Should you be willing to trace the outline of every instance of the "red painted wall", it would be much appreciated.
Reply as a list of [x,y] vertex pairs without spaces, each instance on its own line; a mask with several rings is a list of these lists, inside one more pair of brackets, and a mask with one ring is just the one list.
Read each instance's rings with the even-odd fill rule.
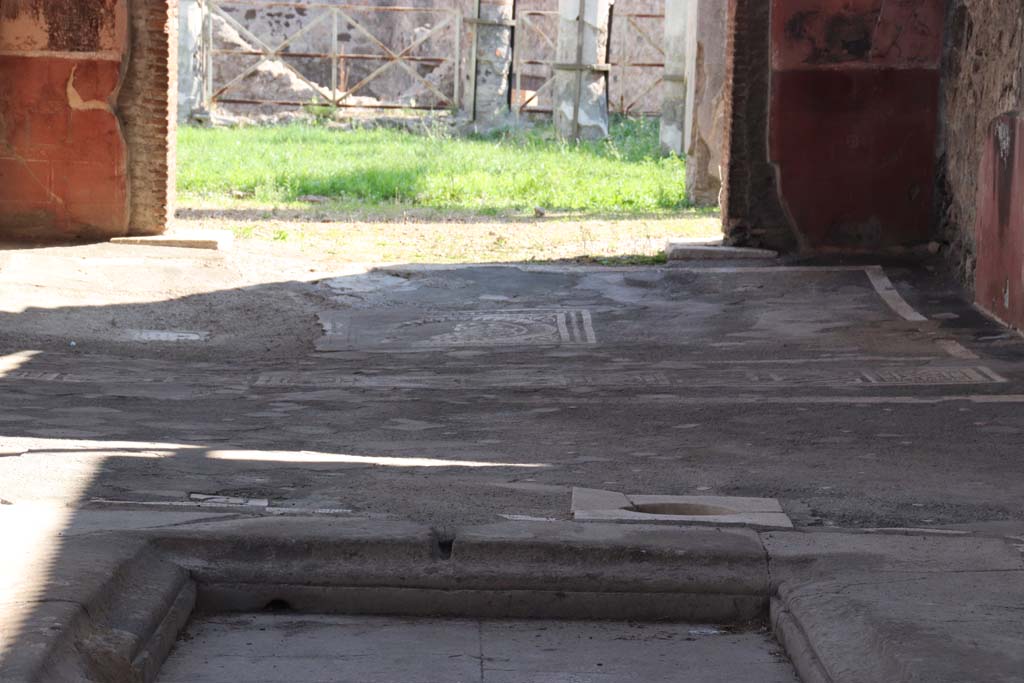
[[781,198],[804,249],[871,250],[922,243],[930,238],[938,115],[939,84],[945,10],[945,0],[772,0],[772,77],[769,132],[770,161],[777,165]]
[[0,238],[25,238],[108,237],[127,233],[129,216],[126,145],[115,109],[127,46],[127,0],[22,0],[4,3],[0,19]]
[[977,248],[976,280],[975,284],[977,303],[1003,321],[1024,330],[1024,190],[1024,114],[1012,113],[998,117],[991,125],[978,176],[977,222],[975,229]]

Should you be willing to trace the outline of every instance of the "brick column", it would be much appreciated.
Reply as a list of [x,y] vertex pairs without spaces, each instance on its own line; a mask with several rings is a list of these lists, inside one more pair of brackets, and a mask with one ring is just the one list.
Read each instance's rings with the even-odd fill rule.
[[791,250],[798,245],[780,201],[775,167],[768,161],[768,122],[771,73],[770,36],[771,3],[766,0],[729,0],[727,58],[725,94],[725,148],[723,163],[722,219],[727,242],[738,245]]
[[177,91],[177,54],[178,0],[130,0],[130,57],[118,108],[128,145],[130,213],[129,235],[159,234],[165,230],[172,215],[175,186]]

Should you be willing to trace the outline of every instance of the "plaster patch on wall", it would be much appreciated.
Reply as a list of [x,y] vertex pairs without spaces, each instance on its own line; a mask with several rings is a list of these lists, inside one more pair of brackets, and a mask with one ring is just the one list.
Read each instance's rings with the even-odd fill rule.
[[1011,142],[1010,127],[1005,121],[1000,121],[996,127],[996,134],[998,141],[1001,160],[1005,163],[1009,159]]
[[[941,165],[936,184],[939,190],[937,209],[941,237],[950,247],[944,251],[965,283],[974,284],[978,245],[975,230],[980,212],[978,189],[982,180],[980,171],[983,152],[987,150],[990,124],[1005,112],[1018,110],[1024,102],[1024,18],[1018,2],[994,2],[990,0],[951,0],[943,70],[942,114],[943,126],[939,150]],[[994,163],[1005,148],[1004,159],[1010,156],[1011,146],[999,140],[997,156],[988,163]],[[997,302],[989,301],[986,306],[994,306]]]
[[113,115],[115,113],[109,103],[99,100],[84,100],[75,87],[74,83],[76,74],[78,67],[74,66],[71,71],[66,90],[69,105],[72,110],[82,111],[97,110],[105,111]]

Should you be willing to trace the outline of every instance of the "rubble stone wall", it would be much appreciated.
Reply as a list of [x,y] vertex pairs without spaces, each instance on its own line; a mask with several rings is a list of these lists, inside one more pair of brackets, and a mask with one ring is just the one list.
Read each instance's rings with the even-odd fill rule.
[[1024,107],[1024,13],[1019,0],[953,0],[950,4],[945,54],[943,61],[943,82],[941,99],[941,126],[938,149],[937,211],[938,237],[948,243],[950,259],[965,283],[974,284],[977,250],[975,228],[978,216],[979,167],[993,121],[1000,115]]

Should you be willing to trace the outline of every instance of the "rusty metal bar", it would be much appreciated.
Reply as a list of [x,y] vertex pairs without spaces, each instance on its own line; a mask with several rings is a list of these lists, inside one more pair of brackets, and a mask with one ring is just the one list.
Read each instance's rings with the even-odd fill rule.
[[[557,46],[555,40],[553,40],[539,27],[533,22],[525,17],[523,17],[524,24],[526,24],[550,46],[552,50],[557,50]],[[556,13],[550,16],[555,16],[558,14]]]
[[[510,106],[515,103],[513,114],[515,128],[520,127],[520,121],[521,107],[516,101],[522,91],[521,84],[521,60],[520,55],[521,51],[519,43],[519,31],[513,31],[512,36],[512,68],[515,80],[513,95],[510,99]],[[515,2],[513,2],[513,24],[518,24],[519,16]],[[528,21],[524,18],[522,28],[525,29],[528,25]]]
[[[293,41],[302,35],[310,31],[322,22],[326,15],[317,18],[294,34],[274,49],[224,11],[223,7],[214,2],[213,7],[217,15],[238,31],[243,38],[261,48],[264,52],[262,58],[236,76],[213,95],[216,100],[232,87],[259,68],[263,63],[276,59],[279,53]],[[322,86],[311,81],[303,74],[283,60],[279,60],[281,64],[309,86],[320,98],[326,100],[322,92]]]
[[[580,123],[579,118],[583,85],[583,70],[576,71],[575,86],[575,92],[573,106],[572,136],[574,141],[579,141],[580,135]],[[575,63],[582,66],[585,35],[585,0],[578,0],[577,31],[577,35],[576,56]]]
[[[626,32],[636,34],[636,39],[663,53],[663,47],[651,38],[650,34],[637,24],[634,20],[663,20],[665,15],[656,13],[616,13],[614,18],[627,20],[616,24]],[[542,29],[531,21],[530,17],[557,17],[559,12],[550,10],[524,10],[517,11],[516,18],[524,32],[530,29],[554,50],[556,46]],[[587,65],[578,66],[573,64],[556,65],[553,60],[518,58],[516,93],[521,99],[522,85],[520,74],[521,68],[525,66],[536,66],[557,69],[561,66],[572,71],[587,69]],[[664,69],[664,62],[632,62],[625,60],[611,60],[605,65],[600,65],[602,71],[620,70],[625,79],[625,70],[630,68],[647,69]],[[623,96],[618,110],[624,113],[629,111],[647,94],[661,84],[657,80],[627,104]],[[533,95],[518,106],[516,111],[527,111],[529,103],[535,101],[540,93],[550,85],[550,78],[537,89]],[[551,109],[529,108],[531,112],[551,112]]]
[[[276,61],[293,73],[313,90],[319,100],[324,100],[333,107],[375,109],[440,109],[458,105],[460,92],[462,13],[454,8],[400,6],[388,7],[318,2],[293,2],[274,0],[205,0],[211,9],[205,29],[210,78],[207,98],[209,103],[264,104],[294,106],[307,106],[310,102],[271,98],[263,99],[225,96],[227,92],[267,62]],[[227,12],[228,8],[280,8],[284,7],[327,10],[274,49]],[[446,16],[426,33],[399,51],[388,47],[344,10],[354,13],[418,13]],[[344,101],[394,65],[406,72],[441,104],[412,105],[397,103],[349,104]],[[422,75],[411,64],[431,65],[436,69],[450,60],[453,56],[412,56],[410,52],[452,26],[454,18],[454,58],[456,63],[453,99]],[[213,56],[228,54],[259,57],[257,61],[213,92]],[[331,53],[313,52],[285,52],[293,42],[324,22],[329,13],[331,30]],[[341,51],[338,41],[339,22],[342,19],[382,50],[383,54],[347,54]],[[326,88],[313,82],[288,62],[289,58],[331,59],[330,97],[324,94]],[[255,49],[213,49],[213,17],[214,13]],[[349,89],[347,68],[344,89],[340,88],[339,64],[343,60],[357,60],[386,62]]]
[[514,28],[516,24],[515,20],[509,21],[490,20],[478,19],[480,18],[474,19],[470,18],[465,20],[466,22],[477,26],[500,27]]
[[[557,12],[529,10],[525,10],[521,13],[517,11],[517,18],[522,24],[522,31],[517,32],[514,54],[521,54],[522,48],[518,41],[525,40],[529,29],[544,39],[552,49],[557,49],[554,43],[528,16],[557,16]],[[517,104],[515,112],[518,120],[519,115],[547,88],[553,83],[554,76],[553,69],[551,74],[534,92],[530,97]],[[524,60],[520,58],[519,65],[544,66],[551,67],[554,60]],[[516,68],[516,97],[521,98],[523,92],[521,82],[521,69]],[[533,112],[545,111],[534,107]]]
[[433,7],[398,6],[383,6],[340,4],[317,2],[292,2],[261,0],[223,0],[217,4],[224,5],[236,5],[242,7],[255,7],[260,8],[281,7],[327,9],[335,9],[355,11],[388,12],[400,12],[449,13],[456,11],[451,8]]
[[342,96],[339,101],[342,101],[351,95],[391,67],[397,65],[405,70],[435,93],[442,101],[450,103],[451,100],[404,62],[405,56],[436,33],[450,24],[450,16],[401,51],[396,53],[384,44],[358,22],[343,12],[339,10],[339,14],[351,25],[366,37],[387,53],[388,62],[370,74]]
[[462,34],[464,18],[461,11],[455,14],[454,43],[454,48],[455,54],[454,59],[453,82],[453,106],[456,111],[462,107],[461,96],[462,60]]
[[589,64],[567,63],[561,63],[553,62],[549,64],[554,70],[575,71],[604,72],[609,71],[610,64]]
[[[637,20],[646,19],[664,20],[664,14],[640,13],[625,13],[616,15],[617,18],[625,18],[627,22],[618,24],[623,27],[623,40],[632,43],[640,43],[648,45],[660,54],[664,56],[664,47],[660,42],[652,38],[650,34],[638,24]],[[628,70],[632,68],[641,69],[658,69],[663,71],[665,64],[657,62],[632,62],[625,57],[620,61],[608,60],[614,72],[618,72],[620,84],[628,81]],[[645,97],[662,84],[663,80],[659,73],[659,78],[630,99],[628,104],[624,92],[619,92],[618,112],[624,114],[631,114],[635,106]]]
[[622,113],[627,114],[631,111],[633,107],[639,103],[641,99],[660,85],[663,81],[663,79],[659,78],[633,98],[628,105],[621,104],[622,109]]
[[[553,84],[554,79],[553,77],[548,79],[527,99],[520,105],[520,111],[525,110],[530,103],[537,99],[544,90]],[[553,111],[551,110],[545,110],[538,108],[533,108],[532,111]]]
[[394,60],[388,64],[395,64],[425,85],[437,95],[442,101],[451,102],[447,95],[443,93],[406,63],[405,59],[406,55],[428,40],[436,33],[449,26],[451,21],[451,16],[444,19],[419,38],[397,53],[382,43],[365,28],[343,13],[341,13],[352,25],[378,45],[382,49]]
[[332,9],[331,14],[332,22],[331,45],[331,103],[336,111],[338,102],[338,66],[339,62],[338,31],[338,13]]
[[203,4],[203,35],[205,44],[204,65],[204,103],[207,113],[211,110],[213,102],[214,63],[213,58],[213,37],[212,24],[213,20],[212,11],[210,4],[211,0],[206,0]]
[[[471,92],[469,96],[469,117],[471,121],[476,121],[477,106],[476,105],[477,57],[479,46],[479,32],[478,28],[475,24],[471,24],[473,31],[473,37],[471,46],[470,65],[469,67]],[[481,0],[475,0],[473,18],[480,19],[480,8]]]
[[[359,54],[352,54],[341,52],[335,53],[282,52],[274,56],[278,58],[312,58],[327,59],[335,55],[347,59],[374,61],[390,61],[389,57],[385,55]],[[259,56],[266,53],[255,50],[243,50],[219,49],[214,51],[215,54],[226,55]],[[441,64],[449,59],[445,57],[405,57],[405,61]]]
[[[435,111],[449,109],[446,107],[439,107],[428,105],[414,105],[387,103],[379,103],[370,105],[362,104],[347,104],[339,101],[337,108],[362,109],[406,109],[428,111]],[[303,107],[309,106],[310,102],[287,100],[276,100],[268,99],[264,100],[240,98],[221,98],[217,101],[230,104],[271,105]]]
[[634,29],[634,31],[663,56],[664,56],[664,47],[656,41],[650,37],[650,35],[645,31],[635,22],[634,17],[629,17],[628,20],[629,25]]

